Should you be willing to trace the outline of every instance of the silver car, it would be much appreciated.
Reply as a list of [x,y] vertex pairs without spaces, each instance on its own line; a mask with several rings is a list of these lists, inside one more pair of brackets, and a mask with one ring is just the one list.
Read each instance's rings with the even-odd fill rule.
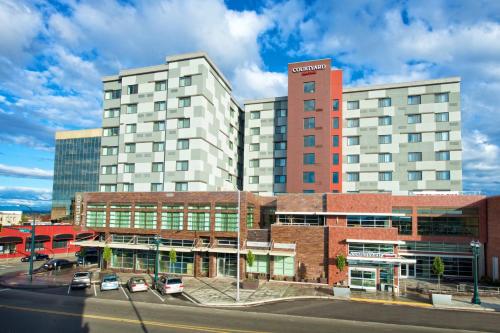
[[184,289],[184,286],[181,278],[177,277],[172,277],[162,276],[158,281],[156,288],[162,295],[171,294],[175,294],[182,293]]
[[73,277],[71,283],[71,288],[86,288],[91,286],[91,279],[92,273],[90,272],[76,272]]
[[101,284],[100,289],[102,291],[111,290],[115,290],[119,289],[120,285],[118,277],[114,274],[107,274],[106,276],[105,274],[101,280]]

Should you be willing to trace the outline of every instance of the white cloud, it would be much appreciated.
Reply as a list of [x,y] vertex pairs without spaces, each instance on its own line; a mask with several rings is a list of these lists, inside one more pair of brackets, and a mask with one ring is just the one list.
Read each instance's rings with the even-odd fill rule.
[[31,168],[1,164],[0,165],[0,175],[4,176],[15,177],[35,178],[44,179],[51,179],[53,176],[53,171],[45,170],[37,168]]
[[242,101],[247,99],[264,98],[268,97],[285,96],[287,95],[287,75],[283,73],[271,72],[264,72],[256,64],[252,64],[236,68],[234,77],[234,81],[239,83],[234,92],[237,97]]
[[5,186],[0,186],[0,202],[1,206],[27,205],[36,209],[48,209],[50,206],[50,202],[52,197],[52,193],[50,189],[27,187]]

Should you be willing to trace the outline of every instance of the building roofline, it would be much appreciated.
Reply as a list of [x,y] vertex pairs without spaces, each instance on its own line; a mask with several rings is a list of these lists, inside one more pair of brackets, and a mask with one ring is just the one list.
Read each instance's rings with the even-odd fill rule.
[[243,103],[244,105],[251,104],[263,103],[279,101],[287,100],[288,98],[288,96],[281,96],[279,97],[272,97],[259,99],[251,100],[245,100]]
[[55,134],[55,140],[72,139],[86,138],[97,137],[101,137],[102,135],[102,128],[96,128],[94,129],[75,130],[63,131],[57,131]]
[[164,71],[168,70],[168,66],[165,64],[160,64],[162,65],[157,65],[141,67],[134,68],[130,69],[126,69],[120,70],[118,75],[103,76],[101,79],[103,82],[116,81],[120,79],[121,77],[134,75],[152,73],[160,71]]
[[381,84],[357,87],[351,87],[343,88],[343,93],[359,92],[364,91],[372,90],[387,89],[409,87],[424,86],[428,85],[448,83],[457,83],[461,82],[461,77],[452,77],[436,79],[415,81],[397,83]]

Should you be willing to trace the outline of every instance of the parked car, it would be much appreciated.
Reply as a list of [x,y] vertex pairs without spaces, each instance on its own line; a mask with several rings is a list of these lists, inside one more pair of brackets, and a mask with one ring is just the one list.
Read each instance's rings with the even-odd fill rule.
[[118,277],[114,274],[107,274],[102,277],[101,282],[100,290],[102,291],[119,289],[120,284],[119,281]]
[[183,293],[184,286],[182,282],[182,279],[178,277],[174,277],[162,276],[158,281],[156,288],[162,295],[169,294]]
[[145,279],[146,278],[144,278],[140,276],[135,276],[137,277],[132,277],[128,280],[127,285],[128,288],[130,292],[147,291],[149,286]]
[[76,264],[75,262],[64,259],[53,259],[48,261],[39,268],[41,270],[54,270],[67,268],[71,268]]
[[90,272],[85,272],[81,271],[83,272],[76,272],[73,277],[71,283],[71,288],[86,288],[91,286],[91,281],[92,273]]
[[[33,259],[34,261],[38,261],[49,260],[49,255],[45,254],[37,253],[33,255]],[[22,258],[21,257],[21,262],[29,262],[30,258],[30,256],[29,255]]]

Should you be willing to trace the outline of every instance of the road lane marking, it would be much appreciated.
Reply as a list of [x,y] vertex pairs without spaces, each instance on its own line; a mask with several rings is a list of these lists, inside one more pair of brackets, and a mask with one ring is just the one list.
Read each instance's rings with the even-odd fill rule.
[[433,307],[433,305],[431,304],[419,302],[403,301],[395,301],[387,300],[371,299],[359,298],[351,297],[350,300],[353,301],[363,302],[370,303],[379,303],[391,305],[403,305],[421,307]]
[[93,285],[94,296],[97,297],[96,286],[95,282]]
[[128,301],[129,300],[130,300],[129,294],[128,296],[127,294],[123,287],[120,285],[120,288],[124,294]]
[[0,289],[0,292],[11,290],[8,288],[4,288],[6,289]]
[[48,314],[66,316],[90,319],[94,319],[111,321],[131,324],[155,326],[167,328],[174,328],[200,332],[227,333],[268,333],[263,331],[242,330],[216,327],[202,326],[198,326],[168,322],[146,321],[116,317],[68,312],[51,310],[35,308],[6,305],[0,304],[0,308],[4,308],[14,310],[31,312]]
[[68,285],[67,295],[69,295],[70,294],[71,284]]
[[153,293],[155,295],[163,302],[166,300],[162,298],[156,291],[151,288],[149,288]]

